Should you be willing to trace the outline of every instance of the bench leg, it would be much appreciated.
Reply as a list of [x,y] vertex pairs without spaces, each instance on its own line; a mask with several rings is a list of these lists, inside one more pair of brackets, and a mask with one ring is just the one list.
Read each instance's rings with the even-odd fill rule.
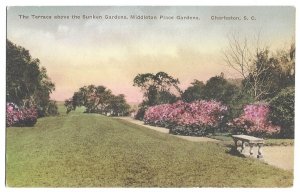
[[250,156],[254,155],[253,154],[253,146],[254,144],[253,143],[249,143],[250,148],[249,153],[250,151]]
[[246,142],[242,141],[241,149],[241,153],[244,151],[245,147],[245,143]]
[[257,158],[263,158],[262,150],[263,144],[258,144],[258,153]]
[[238,140],[234,139],[235,147],[236,151],[238,151],[238,142],[237,144]]

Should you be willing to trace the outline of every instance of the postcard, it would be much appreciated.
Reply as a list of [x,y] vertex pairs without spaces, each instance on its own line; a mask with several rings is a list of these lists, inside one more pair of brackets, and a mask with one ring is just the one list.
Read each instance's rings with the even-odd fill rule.
[[259,187],[284,188],[293,186],[294,174],[295,82],[295,7],[287,6],[7,6],[6,70],[6,187],[85,187],[108,188],[130,187],[145,188],[236,187],[255,188]]

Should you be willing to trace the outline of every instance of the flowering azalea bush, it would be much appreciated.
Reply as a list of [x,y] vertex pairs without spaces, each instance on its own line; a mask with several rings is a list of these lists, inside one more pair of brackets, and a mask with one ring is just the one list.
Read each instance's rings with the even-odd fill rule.
[[18,124],[20,126],[34,126],[37,121],[38,114],[36,109],[34,108],[26,108],[20,111],[20,113],[19,117],[20,117]]
[[253,104],[249,105],[246,105],[244,108],[243,113],[240,117],[233,119],[234,120],[228,124],[231,128],[233,133],[238,134],[247,134],[260,137],[273,136],[279,133],[280,131],[280,127],[278,126],[273,125],[271,121],[268,120],[268,116],[270,112],[269,106],[265,104]]
[[6,124],[7,126],[11,126],[17,123],[19,120],[18,116],[19,112],[17,109],[17,105],[16,107],[13,103],[7,103],[6,106]]
[[19,109],[15,104],[11,103],[7,103],[6,106],[6,124],[8,127],[13,126],[33,126],[37,121],[38,114],[36,109],[32,107],[33,108],[29,108]]
[[170,129],[170,133],[176,134],[187,135],[204,135],[213,130],[219,127],[219,126],[222,121],[224,116],[227,112],[227,107],[216,101],[208,101],[203,100],[199,101],[195,101],[190,103],[186,103],[181,101],[171,104],[165,104],[149,107],[145,113],[144,120],[145,124],[166,127]]

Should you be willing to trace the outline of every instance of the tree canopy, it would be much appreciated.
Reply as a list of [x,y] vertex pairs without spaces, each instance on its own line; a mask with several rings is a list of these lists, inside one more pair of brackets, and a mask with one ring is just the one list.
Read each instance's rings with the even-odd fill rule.
[[55,86],[47,74],[46,68],[40,66],[40,60],[36,58],[32,58],[28,50],[21,46],[15,44],[8,40],[7,39],[6,45],[7,49],[6,56],[6,96],[7,102],[12,102],[22,107],[30,107],[35,106],[38,110],[39,116],[51,115],[57,113],[55,101],[50,101],[50,94],[55,90]]
[[295,78],[294,80],[295,70],[295,47],[294,43],[292,43],[289,50],[281,50],[276,53],[272,55],[268,47],[266,46],[261,46],[260,37],[258,36],[255,41],[252,41],[252,46],[249,42],[247,38],[242,39],[236,34],[232,34],[228,36],[228,47],[226,51],[224,51],[224,57],[225,61],[230,68],[235,70],[243,79],[243,85],[246,91],[257,101],[259,101],[272,98],[273,97],[280,92],[280,90],[286,87],[290,86],[294,86]]
[[197,100],[203,99],[204,89],[205,84],[201,81],[195,79],[187,89],[183,92],[182,96],[182,100],[184,100],[186,102],[191,102]]
[[80,87],[78,91],[73,94],[72,98],[69,99],[65,101],[65,105],[67,108],[67,114],[71,111],[76,109],[76,107],[79,107],[84,106],[87,113],[92,113],[109,114],[114,116],[127,115],[129,112],[130,107],[127,103],[123,94],[117,95],[113,95],[111,91],[104,86],[101,85],[97,86],[93,85],[90,85],[86,86]]
[[209,100],[212,99],[219,101],[220,101],[225,104],[229,104],[234,97],[238,92],[238,87],[230,83],[224,78],[223,74],[219,75],[221,76],[215,76],[210,78],[206,83],[204,87],[203,94],[203,99]]
[[139,74],[134,78],[133,83],[134,81],[134,86],[140,87],[143,92],[144,96],[144,103],[145,103],[150,106],[157,105],[155,104],[170,103],[176,101],[176,96],[173,92],[172,94],[172,89],[174,89],[178,92],[181,93],[181,91],[178,86],[179,82],[179,80],[174,78],[166,73],[164,72],[159,72],[155,74],[150,73],[140,74]]

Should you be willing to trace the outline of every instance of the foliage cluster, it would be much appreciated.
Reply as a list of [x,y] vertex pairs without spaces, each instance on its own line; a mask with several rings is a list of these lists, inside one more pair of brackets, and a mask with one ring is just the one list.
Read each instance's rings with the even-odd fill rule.
[[134,82],[133,86],[139,87],[143,93],[144,98],[143,102],[139,105],[139,109],[136,113],[135,118],[141,120],[143,120],[145,112],[146,111],[148,107],[167,103],[172,103],[176,102],[179,98],[176,94],[181,94],[181,91],[179,87],[178,88],[179,83],[180,83],[178,79],[174,78],[168,74],[164,72],[159,72],[155,74],[150,73],[140,74],[139,74],[134,78],[133,82]]
[[[179,88],[179,80],[163,72],[155,74],[138,74],[134,80],[134,85],[140,87],[144,94],[144,99],[136,116],[137,119],[148,121],[144,116],[148,108],[153,106],[157,106],[163,111],[169,108],[164,108],[179,100],[189,103],[201,100],[215,100],[227,106],[228,106],[228,114],[224,117],[223,121],[231,122],[229,124],[236,126],[235,128],[224,126],[221,131],[231,131],[261,136],[275,136],[289,138],[294,138],[294,112],[295,92],[294,88],[295,82],[295,46],[293,43],[289,49],[284,49],[280,50],[275,53],[271,52],[268,47],[258,48],[253,51],[247,50],[249,46],[246,41],[241,44],[234,35],[229,43],[231,49],[225,53],[225,60],[229,66],[240,74],[242,78],[229,80],[225,78],[223,72],[219,75],[212,77],[205,83],[196,79],[183,92]],[[168,99],[160,99],[161,90],[173,96]],[[172,88],[177,90],[177,95],[172,92]],[[188,129],[183,126],[179,129]],[[266,105],[258,104],[256,103],[266,103]]]
[[107,89],[106,87],[102,86],[88,85],[90,86],[86,86],[79,88],[79,90],[73,94],[73,97],[65,101],[65,105],[67,109],[67,114],[71,111],[76,109],[76,107],[84,106],[86,110],[85,112],[88,113],[97,113],[114,116],[124,116],[129,114],[130,110],[130,105],[128,104],[127,103],[125,99],[125,95],[121,94],[117,95],[112,94],[111,90]]
[[212,131],[213,133],[221,124],[223,119],[227,112],[227,107],[221,104],[221,102],[200,100],[202,101],[196,101],[189,103],[179,101],[175,103],[171,104],[165,104],[149,107],[147,111],[145,112],[144,121],[147,124],[166,127],[170,129],[170,133],[176,134],[193,135],[203,135],[207,134]]
[[288,87],[284,89],[270,101],[270,109],[271,107],[270,119],[273,123],[281,127],[282,127],[280,134],[280,137],[287,138],[294,138],[294,128],[295,108],[295,91],[294,87]]
[[260,137],[270,137],[278,135],[280,131],[280,127],[272,124],[268,117],[269,117],[270,109],[268,105],[266,104],[251,104],[245,106],[242,115],[237,118],[233,119],[233,121],[227,124],[231,127],[232,133],[237,134],[247,134]]
[[38,116],[37,111],[36,109],[32,107],[30,108],[23,108],[21,109],[17,107],[14,103],[6,103],[6,125],[7,127],[14,126],[34,126],[37,121]]
[[57,115],[57,110],[56,103],[50,100],[50,94],[55,90],[55,86],[48,76],[46,68],[40,66],[40,60],[32,57],[29,52],[23,47],[16,45],[7,39],[6,46],[6,98],[7,102],[12,102],[23,108],[36,108],[38,112],[39,117],[51,115]]

